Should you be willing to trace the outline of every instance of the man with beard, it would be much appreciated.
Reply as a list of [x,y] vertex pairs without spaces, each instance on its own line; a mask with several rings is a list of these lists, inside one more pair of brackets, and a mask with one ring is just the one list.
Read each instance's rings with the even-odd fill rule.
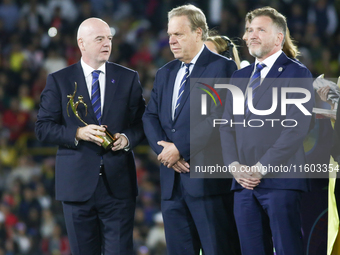
[[[228,124],[222,125],[220,129],[224,163],[233,170],[234,180],[232,187],[234,191],[234,213],[240,240],[242,255],[264,255],[273,254],[273,245],[277,255],[304,255],[303,247],[300,216],[300,207],[301,193],[309,189],[308,180],[304,178],[286,178],[297,176],[292,175],[288,176],[283,173],[270,173],[266,171],[271,167],[298,166],[305,164],[305,156],[303,146],[303,141],[309,129],[313,104],[313,97],[312,76],[309,70],[300,63],[287,57],[282,50],[285,39],[287,26],[285,17],[269,6],[248,12],[245,39],[251,55],[255,57],[255,63],[240,70],[234,72],[230,83],[240,88],[245,96],[244,114],[234,115],[232,92],[227,97],[225,111],[222,119],[230,120]],[[274,88],[278,90],[277,97],[280,101],[281,91],[285,89],[297,88],[311,95],[311,99],[299,104],[290,104],[283,106],[278,102],[277,107],[267,114],[262,114],[264,110],[272,109]],[[304,93],[295,92],[286,94],[287,99],[296,102],[300,101],[307,97]],[[254,119],[265,124],[260,125],[250,122]]]

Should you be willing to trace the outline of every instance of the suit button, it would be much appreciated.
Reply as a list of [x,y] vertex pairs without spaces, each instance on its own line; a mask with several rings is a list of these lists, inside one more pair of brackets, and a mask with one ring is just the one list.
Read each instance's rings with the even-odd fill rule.
[[173,132],[173,133],[177,131],[174,129],[172,129],[171,132]]

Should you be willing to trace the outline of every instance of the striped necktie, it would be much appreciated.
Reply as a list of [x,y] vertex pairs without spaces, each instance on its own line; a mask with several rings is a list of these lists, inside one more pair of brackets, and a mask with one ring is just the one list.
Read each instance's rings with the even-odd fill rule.
[[176,100],[175,112],[174,116],[176,117],[178,113],[177,108],[179,107],[181,99],[183,95],[186,84],[189,78],[190,74],[189,68],[192,63],[187,63],[189,64],[183,64],[186,66],[185,73],[181,81],[179,89],[178,96]]
[[[257,89],[261,84],[261,70],[267,65],[259,63],[256,65],[256,69],[254,73],[250,79],[249,85],[248,87],[248,91],[251,87],[252,91],[252,98],[253,100],[257,91]],[[245,102],[246,110],[246,115],[249,111],[248,104],[248,96]]]
[[100,92],[99,79],[99,75],[101,71],[97,70],[94,70],[92,73],[93,78],[92,83],[91,101],[95,115],[99,123],[100,126],[101,124],[101,99]]

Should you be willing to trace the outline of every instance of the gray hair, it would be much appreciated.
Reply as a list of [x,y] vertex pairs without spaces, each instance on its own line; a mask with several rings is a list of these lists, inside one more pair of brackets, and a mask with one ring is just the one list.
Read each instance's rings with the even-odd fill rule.
[[174,17],[183,16],[187,16],[190,22],[191,26],[191,31],[195,31],[198,27],[202,29],[202,40],[205,42],[208,36],[208,27],[205,16],[201,9],[198,8],[193,5],[189,4],[190,5],[183,5],[173,9],[168,13],[168,20],[169,20]]

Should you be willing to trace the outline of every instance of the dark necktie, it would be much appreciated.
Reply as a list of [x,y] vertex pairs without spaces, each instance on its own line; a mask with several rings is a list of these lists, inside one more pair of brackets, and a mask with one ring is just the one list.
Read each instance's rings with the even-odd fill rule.
[[93,78],[92,83],[91,101],[94,111],[96,117],[99,123],[100,126],[101,124],[101,99],[100,92],[99,79],[99,75],[101,71],[97,70],[96,70],[92,72],[92,73]]
[[[250,79],[249,85],[248,87],[248,91],[251,87],[252,89],[252,98],[253,100],[257,91],[257,88],[260,86],[261,82],[261,70],[267,65],[258,63],[256,66],[256,69],[254,73]],[[248,96],[245,103],[246,109],[246,115],[249,111],[248,104]]]
[[189,79],[190,73],[189,68],[192,63],[188,63],[190,64],[184,64],[186,67],[185,73],[181,81],[177,98],[176,103],[175,109],[175,113],[174,116],[176,117],[178,113],[177,110],[178,106],[179,107],[181,100],[181,99],[183,95],[186,84]]

